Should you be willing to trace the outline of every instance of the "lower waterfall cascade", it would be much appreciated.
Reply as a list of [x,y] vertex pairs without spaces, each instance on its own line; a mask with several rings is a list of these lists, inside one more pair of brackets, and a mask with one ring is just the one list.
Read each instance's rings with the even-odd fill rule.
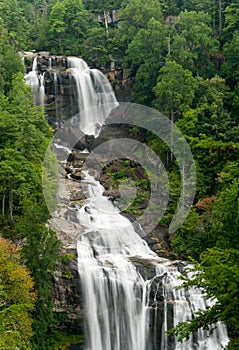
[[[207,350],[218,350],[227,344],[228,340],[225,326],[218,322],[216,329],[209,336],[206,331],[200,330],[191,336],[189,340],[184,342],[178,342],[176,337],[168,337],[164,332],[174,327],[180,322],[192,319],[199,309],[205,309],[210,303],[205,300],[200,290],[195,288],[187,291],[183,289],[174,289],[181,283],[179,278],[183,267],[178,263],[157,256],[138,235],[129,220],[122,216],[110,200],[102,195],[104,188],[90,174],[86,173],[84,182],[88,192],[88,198],[86,203],[78,212],[79,221],[86,229],[84,233],[80,235],[77,242],[79,275],[83,293],[86,313],[86,328],[87,350]],[[152,264],[154,276],[149,279],[131,262],[135,260]]]
[[[197,311],[210,305],[210,301],[206,300],[200,290],[195,288],[188,290],[174,288],[181,285],[180,276],[186,265],[180,261],[172,261],[160,257],[148,247],[147,243],[139,236],[131,222],[121,214],[118,208],[114,206],[111,200],[103,195],[104,187],[85,169],[84,178],[81,183],[88,198],[81,208],[77,208],[77,217],[79,222],[85,229],[83,233],[78,236],[77,244],[78,260],[78,268],[85,313],[85,350],[221,350],[228,342],[227,332],[224,325],[219,321],[211,334],[201,329],[190,337],[188,341],[179,342],[176,336],[168,336],[164,333],[181,322],[193,319]],[[72,110],[72,119],[80,120],[79,127],[84,134],[98,136],[102,124],[111,111],[118,103],[108,80],[101,72],[95,69],[90,69],[82,59],[69,56],[67,60],[67,73],[73,81],[72,99],[75,103],[68,109]],[[45,83],[48,74],[38,71],[37,62],[37,56],[33,60],[32,70],[25,75],[26,83],[32,87],[33,95],[36,105],[44,105]],[[67,93],[59,84],[58,73],[54,66],[54,61],[50,56],[48,68],[53,77],[54,83],[54,93],[61,97]],[[55,102],[56,108],[56,114],[64,114],[64,109],[59,101]],[[101,106],[100,113],[92,114],[93,106]],[[65,149],[68,156],[71,151],[64,146],[55,144],[57,148]],[[61,115],[56,128],[60,128]]]

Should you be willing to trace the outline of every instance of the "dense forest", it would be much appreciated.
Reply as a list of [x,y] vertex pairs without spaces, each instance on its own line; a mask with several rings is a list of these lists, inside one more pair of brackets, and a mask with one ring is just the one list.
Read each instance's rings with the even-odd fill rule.
[[[191,148],[197,166],[197,190],[195,201],[185,222],[171,237],[171,249],[182,258],[193,261],[197,273],[193,279],[184,281],[186,286],[200,286],[208,297],[216,297],[217,301],[214,306],[201,313],[192,322],[181,324],[174,330],[183,338],[199,327],[206,327],[218,320],[224,321],[228,327],[231,340],[228,349],[239,349],[239,125],[239,0],[99,0],[42,0],[2,0],[0,4],[0,198],[1,205],[0,252],[0,349],[58,349],[56,343],[62,338],[58,331],[61,320],[54,314],[51,296],[52,277],[59,257],[60,244],[55,233],[46,226],[49,215],[42,192],[42,162],[53,133],[45,118],[43,109],[34,106],[30,89],[24,82],[24,69],[18,51],[48,51],[52,54],[81,56],[94,67],[108,69],[112,60],[124,69],[133,86],[132,93],[135,102],[152,107],[163,113],[178,126]],[[169,223],[175,210],[180,187],[180,176],[175,159],[169,160],[167,148],[153,135],[146,132],[147,143],[159,154],[169,174],[171,191],[170,205],[163,220],[164,226]],[[109,23],[105,20],[99,23],[96,14],[117,9],[117,22]]]

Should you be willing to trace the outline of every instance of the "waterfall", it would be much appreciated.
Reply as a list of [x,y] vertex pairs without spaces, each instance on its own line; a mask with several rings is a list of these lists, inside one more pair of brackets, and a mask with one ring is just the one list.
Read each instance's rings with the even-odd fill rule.
[[[85,172],[85,185],[88,192],[88,199],[83,207],[78,211],[78,218],[81,224],[86,228],[84,233],[79,236],[77,245],[78,251],[78,266],[86,313],[86,330],[87,350],[210,350],[220,350],[222,345],[226,345],[228,340],[225,327],[219,323],[211,335],[200,330],[187,341],[181,343],[174,337],[165,335],[165,331],[175,326],[178,322],[192,319],[198,309],[204,309],[208,305],[199,289],[192,289],[188,291],[174,289],[181,283],[179,278],[183,267],[179,262],[173,262],[163,258],[159,258],[136,233],[133,226],[108,199],[102,195],[104,188],[92,176]],[[147,279],[147,274],[137,267],[144,264],[153,268],[153,276]]]
[[[77,96],[79,112],[86,111],[91,109],[91,113],[87,114],[87,118],[80,118],[80,128],[85,134],[97,136],[100,130],[100,127],[113,108],[118,104],[108,79],[98,69],[90,69],[83,59],[74,57],[68,57],[68,64],[72,75],[75,80],[77,91]],[[100,106],[100,108],[92,109],[96,106]]]
[[52,59],[53,58],[49,57],[48,66],[48,70],[52,70]]
[[40,75],[40,79],[39,94],[39,105],[45,106],[44,105],[45,92],[44,81],[44,77],[45,73],[44,73]]
[[[67,57],[67,63],[68,69],[65,69],[65,63],[64,59],[58,61],[52,56],[43,59],[41,56],[35,56],[33,60],[31,70],[25,76],[26,84],[30,85],[32,89],[32,93],[35,105],[43,105],[46,97],[48,102],[45,107],[47,112],[48,110],[51,115],[50,119],[53,126],[57,128],[69,118],[76,121],[80,128],[85,134],[97,136],[99,133],[102,125],[109,114],[118,104],[110,83],[103,73],[96,69],[90,69],[87,64],[83,59],[75,57]],[[47,86],[45,90],[45,79]],[[86,112],[91,109],[90,113]]]
[[40,106],[38,105],[44,106],[45,91],[44,84],[44,73],[39,75],[37,67],[38,65],[38,60],[37,56],[33,59],[32,69],[29,73],[25,75],[25,80],[27,85],[30,85],[32,89],[32,93],[35,104],[35,105]]
[[[139,236],[131,222],[125,217],[121,215],[119,209],[115,207],[111,201],[102,195],[104,188],[85,170],[85,178],[82,185],[88,194],[86,202],[77,212],[77,216],[80,223],[86,229],[79,236],[77,241],[78,261],[78,268],[84,302],[85,318],[86,350],[218,350],[227,344],[228,340],[226,329],[223,324],[218,323],[216,328],[210,335],[207,331],[200,330],[191,336],[189,340],[180,343],[175,336],[166,337],[165,332],[174,327],[180,322],[193,319],[197,310],[204,310],[211,302],[206,301],[199,289],[193,288],[187,290],[174,288],[181,284],[180,277],[185,267],[183,262],[177,262],[158,257]],[[109,82],[101,72],[95,69],[90,69],[82,59],[73,57],[68,57],[68,70],[59,77],[54,60],[54,70],[51,74],[53,81],[53,88],[55,96],[55,114],[58,124],[64,121],[65,105],[62,101],[69,92],[61,79],[72,77],[74,84],[70,84],[71,94],[69,100],[72,104],[68,110],[73,111],[71,122],[75,116],[76,123],[84,134],[97,136],[101,126],[111,111],[118,104]],[[45,74],[39,74],[37,56],[33,62],[32,69],[25,77],[26,83],[32,86],[33,94],[36,104],[44,104],[44,84]],[[55,148],[62,150],[68,156],[72,151],[63,144],[59,146],[56,141]],[[48,69],[52,69],[52,60],[49,61]],[[74,105],[77,100],[77,109]]]

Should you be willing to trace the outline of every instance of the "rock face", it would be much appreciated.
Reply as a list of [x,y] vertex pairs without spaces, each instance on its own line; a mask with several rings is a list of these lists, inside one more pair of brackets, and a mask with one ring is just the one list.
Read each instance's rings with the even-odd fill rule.
[[83,317],[84,313],[81,305],[80,290],[80,286],[78,273],[77,266],[77,258],[69,253],[63,256],[73,260],[63,262],[59,265],[54,277],[54,283],[52,292],[52,296],[54,303],[54,312],[60,314],[65,315],[65,319],[62,326],[62,330],[68,333],[83,334],[84,330]]
[[94,13],[94,15],[96,19],[99,23],[105,23],[109,24],[116,23],[120,21],[119,10],[110,10],[112,11],[107,11],[96,13]]
[[52,298],[54,305],[54,311],[65,316],[65,319],[62,326],[62,330],[70,333],[83,334],[83,317],[84,313],[80,294],[80,284],[77,263],[77,236],[83,232],[83,228],[79,224],[76,215],[75,206],[80,204],[84,196],[79,183],[76,181],[66,178],[65,175],[67,174],[64,166],[60,165],[59,172],[60,176],[59,181],[58,196],[57,200],[58,204],[57,209],[52,215],[49,225],[56,233],[63,246],[61,253],[60,261],[53,280]]

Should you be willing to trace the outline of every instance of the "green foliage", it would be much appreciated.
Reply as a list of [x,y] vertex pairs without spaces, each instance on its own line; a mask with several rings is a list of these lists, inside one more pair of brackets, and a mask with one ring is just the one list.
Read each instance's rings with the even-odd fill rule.
[[[24,84],[23,75],[19,72],[12,80],[13,87],[9,92],[9,98],[2,97],[2,102],[0,106],[0,122],[1,126],[0,151],[0,167],[1,189],[0,197],[2,205],[2,210],[1,214],[3,219],[8,218],[11,222],[19,216],[23,210],[23,202],[25,198],[32,196],[36,201],[41,190],[41,165],[51,134],[50,128],[44,118],[43,114],[34,106],[29,88]],[[5,235],[12,235],[13,229],[12,224],[5,231]]]
[[55,270],[59,252],[60,244],[54,232],[48,229],[43,225],[35,225],[32,229],[35,231],[30,231],[30,226],[28,229],[30,233],[27,238],[27,244],[24,250],[24,254],[27,260],[27,263],[31,270],[34,278],[39,297],[36,304],[36,309],[34,315],[34,321],[33,326],[34,334],[33,339],[34,349],[47,349],[49,345],[54,338],[58,328],[59,324],[53,312],[53,308],[51,294],[52,277]]
[[0,17],[0,93],[7,93],[10,89],[12,85],[12,81],[14,76],[17,72],[22,71],[22,73],[24,69],[19,56],[18,56],[14,47],[11,43],[9,38],[8,35],[7,29],[2,26],[1,21],[1,14]]
[[154,89],[156,97],[155,104],[156,108],[166,115],[173,121],[177,119],[185,112],[189,109],[194,97],[196,86],[196,81],[189,70],[183,68],[178,64],[175,61],[167,60],[164,66],[160,69],[157,83]]
[[100,12],[112,10],[119,10],[123,1],[124,0],[83,0],[83,2],[86,8],[92,12]]
[[[93,19],[89,12],[85,9],[81,0],[65,0],[63,1],[56,1],[51,10],[49,15],[49,19],[48,23],[49,27],[50,42],[48,45],[50,46],[52,53],[58,54],[75,55],[80,55],[82,52],[82,46],[85,39],[88,39],[88,31],[91,31],[89,38],[95,37],[98,34],[96,28],[100,28],[97,22],[93,20]],[[95,29],[93,32],[93,28]]]
[[232,38],[230,41],[226,42],[223,49],[226,59],[222,67],[222,72],[223,76],[227,79],[228,84],[233,88],[238,83],[239,77],[239,69],[237,57],[238,57],[239,49],[239,31],[237,30],[233,32]]
[[238,0],[234,0],[232,1],[228,2],[228,3],[225,9],[225,22],[224,35],[227,40],[231,40],[230,39],[233,34],[234,33],[239,30],[239,21],[238,17],[239,13],[238,6]]
[[119,15],[121,19],[120,24],[115,33],[114,39],[117,46],[123,54],[126,51],[129,44],[140,29],[147,28],[147,24],[152,17],[156,20],[161,21],[162,17],[160,5],[158,1],[154,0],[145,0],[147,1],[139,0],[132,0],[134,1],[125,2],[125,6],[123,6],[121,10]]
[[101,66],[105,66],[108,64],[109,60],[109,52],[105,29],[97,25],[90,27],[87,31],[87,36],[83,42],[82,45],[82,55],[86,61],[94,63],[97,65]]
[[5,28],[7,28],[10,42],[15,46],[19,48],[25,48],[28,44],[30,28],[31,28],[29,23],[24,13],[24,6],[28,6],[26,1],[23,6],[18,0],[11,0],[9,1],[0,1],[0,18],[1,18]]
[[170,51],[171,60],[174,60],[184,68],[190,69],[195,76],[210,77],[215,73],[215,68],[213,63],[208,58],[209,54],[219,50],[219,43],[217,39],[213,37],[213,33],[210,24],[210,18],[207,13],[203,12],[189,11],[186,10],[180,13],[180,16],[176,23],[177,34],[173,36]]
[[69,346],[76,344],[82,344],[84,341],[83,337],[78,335],[70,335],[66,333],[60,332],[59,331],[56,335],[54,344],[48,347],[48,350],[65,350],[69,349]]
[[29,270],[22,264],[21,259],[22,258],[20,250],[13,244],[9,241],[0,237],[0,278],[1,282],[0,289],[0,349],[11,349],[16,348],[28,350],[30,349],[30,339],[33,334],[31,313],[34,308],[34,302],[36,298],[36,294],[33,290],[34,283]]
[[201,253],[210,246],[212,246],[209,235],[207,226],[210,219],[210,210],[208,207],[206,212],[200,217],[198,213],[193,208],[187,218],[179,229],[171,238],[171,246],[174,252],[185,259],[192,258],[198,260]]
[[201,0],[200,2],[196,0],[189,0],[191,1],[183,2],[181,8],[183,10],[188,9],[186,10],[191,11],[195,10],[198,12],[202,12],[207,13],[210,19],[211,27],[212,27],[216,37],[220,37],[222,34],[223,29],[225,20],[224,19],[224,11],[228,3],[230,3],[230,0],[218,1],[205,0]]
[[128,67],[128,71],[134,76],[135,74],[135,83],[133,89],[133,94],[137,103],[140,103],[150,105],[154,97],[152,91],[157,81],[158,72],[160,68],[163,65],[167,50],[169,29],[153,17],[147,22],[147,28],[140,29],[129,44],[126,53],[123,64]]
[[182,285],[187,288],[193,286],[201,288],[207,298],[215,300],[214,305],[203,311],[199,311],[195,319],[194,320],[181,323],[173,330],[181,339],[190,337],[191,332],[195,332],[199,327],[208,330],[210,325],[219,320],[224,322],[231,328],[235,330],[239,329],[239,271],[238,267],[239,261],[239,251],[235,249],[225,249],[213,248],[208,250],[201,255],[201,262],[195,265],[189,272],[193,272],[193,276],[188,279],[185,276],[185,283]]
[[221,187],[223,188],[227,186],[231,183],[232,183],[235,178],[239,179],[239,159],[234,160],[236,161],[227,161],[224,165],[221,171],[218,175],[218,182],[222,185]]
[[224,249],[238,247],[239,245],[239,235],[238,231],[239,213],[239,182],[238,178],[233,181],[233,183],[227,187],[220,193],[220,196],[216,203],[213,213],[211,227],[211,235],[213,236],[217,246]]
[[239,346],[239,340],[238,338],[236,339],[231,339],[229,343],[225,349],[226,350],[237,350]]

